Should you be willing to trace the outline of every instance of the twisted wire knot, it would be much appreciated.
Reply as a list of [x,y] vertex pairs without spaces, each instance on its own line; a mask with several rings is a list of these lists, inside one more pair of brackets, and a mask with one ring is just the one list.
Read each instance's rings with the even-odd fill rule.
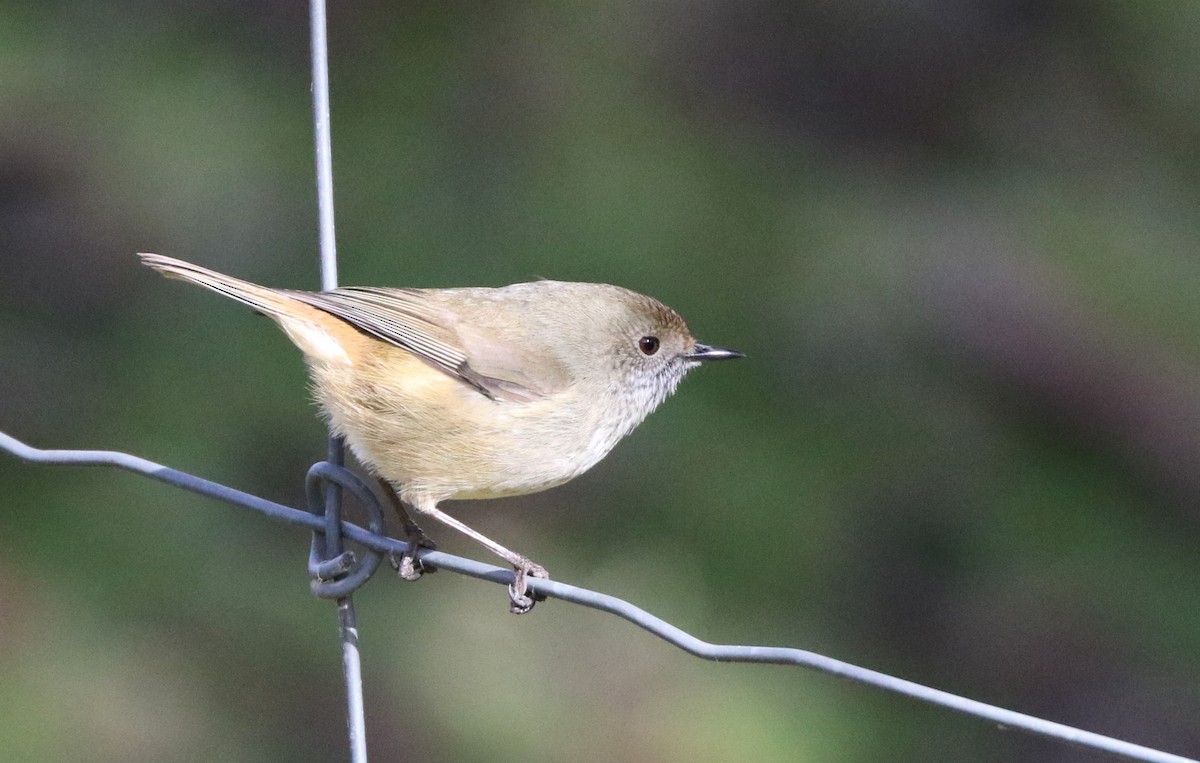
[[[308,565],[311,592],[321,598],[337,599],[347,596],[367,581],[377,569],[382,557],[381,552],[369,549],[358,552],[343,549],[340,492],[344,489],[354,496],[367,512],[367,528],[376,535],[384,535],[383,512],[375,493],[356,475],[343,467],[327,461],[313,464],[306,477],[306,491],[309,511],[325,520],[325,531],[313,533]],[[333,490],[335,499],[327,501],[326,486]]]

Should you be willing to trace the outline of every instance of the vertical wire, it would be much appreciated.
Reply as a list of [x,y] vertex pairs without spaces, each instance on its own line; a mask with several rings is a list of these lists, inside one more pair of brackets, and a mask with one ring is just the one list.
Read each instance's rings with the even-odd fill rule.
[[[310,19],[312,50],[312,78],[315,156],[319,226],[321,290],[335,289],[338,283],[334,219],[329,96],[327,29],[325,0],[310,0]],[[347,720],[351,762],[366,763],[367,757],[361,666],[356,619],[352,598],[347,596],[337,600],[337,604],[347,702]],[[328,461],[340,466],[344,463],[344,445],[341,439],[331,435],[328,444]],[[338,516],[337,506],[341,498],[339,486],[329,483],[326,495],[326,516]],[[327,534],[328,552],[331,557],[340,553],[340,533]]]
[[328,70],[328,60],[325,0],[311,0],[310,17],[312,48],[312,80],[316,169],[319,222],[321,289],[328,290],[337,287],[337,258],[334,221]]

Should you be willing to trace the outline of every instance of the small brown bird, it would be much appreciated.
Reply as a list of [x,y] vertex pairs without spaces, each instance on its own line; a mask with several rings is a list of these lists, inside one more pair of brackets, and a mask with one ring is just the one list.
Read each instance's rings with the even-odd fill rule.
[[[511,563],[517,572],[510,590],[513,612],[526,612],[533,604],[526,591],[526,574],[545,578],[547,570],[482,535],[437,508],[440,501],[524,495],[562,484],[590,469],[674,391],[681,379],[701,362],[742,357],[740,352],[696,343],[679,314],[649,297],[612,285],[544,280],[501,287],[440,289],[343,287],[321,293],[267,288],[163,255],[139,254],[145,264],[167,276],[189,281],[241,302],[272,318],[304,353],[313,380],[315,396],[335,432],[345,437],[356,456],[400,502],[397,506],[412,541],[422,537],[400,503],[462,532]],[[410,554],[399,563],[401,574],[412,579],[420,574]]]

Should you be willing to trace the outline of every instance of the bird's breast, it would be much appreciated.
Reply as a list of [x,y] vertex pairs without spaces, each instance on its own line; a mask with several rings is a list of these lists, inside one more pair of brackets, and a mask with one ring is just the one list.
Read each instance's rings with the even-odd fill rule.
[[550,396],[527,402],[496,401],[398,348],[389,348],[379,356],[349,365],[313,364],[312,371],[317,398],[337,431],[344,435],[358,458],[374,471],[397,486],[405,500],[498,497],[535,492],[559,485],[585,472],[605,456],[633,425],[622,416],[606,415],[607,395],[570,386]]

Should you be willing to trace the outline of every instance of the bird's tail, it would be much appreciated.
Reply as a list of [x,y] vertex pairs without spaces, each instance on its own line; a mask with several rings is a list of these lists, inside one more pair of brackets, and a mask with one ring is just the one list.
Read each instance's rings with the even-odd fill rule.
[[262,286],[177,259],[157,254],[139,253],[139,257],[144,264],[168,277],[191,282],[247,305],[275,320],[290,338],[306,355],[319,360],[344,363],[349,361],[348,348],[360,340],[358,333],[342,320],[302,302],[287,292]]
[[273,289],[226,275],[188,262],[157,254],[139,252],[138,256],[144,264],[170,278],[189,281],[247,305],[272,317],[295,312],[297,301]]

